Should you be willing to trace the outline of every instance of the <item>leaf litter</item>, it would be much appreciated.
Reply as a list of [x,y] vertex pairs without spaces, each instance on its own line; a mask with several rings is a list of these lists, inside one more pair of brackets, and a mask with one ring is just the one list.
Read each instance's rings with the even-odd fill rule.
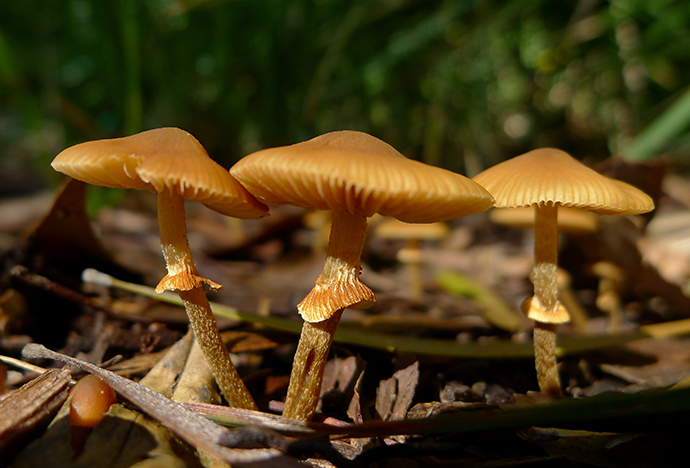
[[[3,254],[1,317],[9,325],[0,336],[3,353],[16,356],[25,342],[37,341],[82,359],[70,363],[113,380],[121,400],[129,403],[117,416],[150,433],[153,420],[167,428],[165,437],[154,436],[160,446],[188,447],[166,461],[213,466],[213,456],[242,464],[273,462],[278,466],[289,466],[301,459],[318,466],[391,466],[456,463],[474,466],[549,463],[561,466],[654,466],[649,451],[658,454],[657,461],[669,462],[682,453],[682,445],[669,429],[687,414],[688,339],[684,319],[688,318],[687,269],[674,268],[667,249],[681,262],[690,256],[679,247],[676,224],[688,210],[682,184],[670,183],[648,235],[641,228],[647,223],[603,222],[602,232],[587,238],[566,237],[560,264],[571,273],[574,297],[584,306],[591,335],[564,325],[558,332],[563,357],[560,370],[568,398],[551,399],[532,392],[536,387],[530,360],[529,323],[512,314],[529,291],[529,234],[493,226],[480,214],[452,223],[448,239],[423,245],[425,303],[414,303],[404,296],[405,269],[394,260],[402,243],[371,238],[363,263],[363,280],[369,275],[380,303],[370,311],[347,311],[343,319],[343,338],[336,343],[326,371],[319,414],[313,423],[301,425],[269,413],[283,399],[299,324],[293,311],[320,260],[312,258],[311,238],[300,211],[278,209],[270,221],[251,222],[225,239],[226,220],[192,207],[189,218],[199,269],[227,278],[225,290],[210,297],[242,314],[220,320],[234,359],[263,412],[248,413],[211,403],[215,397],[202,380],[187,373],[197,403],[175,402],[146,390],[137,381],[168,395],[181,379],[190,353],[178,341],[186,335],[185,314],[173,306],[124,291],[80,284],[78,269],[97,267],[119,279],[153,285],[162,268],[155,230],[155,214],[147,210],[146,194],[127,195],[121,207],[105,211],[96,219],[98,247],[58,244],[44,236],[55,229],[92,238],[81,211],[80,187],[63,189],[46,220],[69,208],[65,223],[18,229],[16,220],[6,235],[16,239]],[[623,321],[620,333],[606,334],[608,317],[596,307],[598,281],[585,267],[601,259],[620,265],[630,276],[620,294]],[[134,467],[134,442],[123,438],[116,451]],[[52,450],[62,440],[47,436],[61,418],[50,413],[53,423],[43,439],[42,450]],[[2,402],[19,393],[20,380],[13,380]],[[64,402],[59,390],[51,401],[58,409]],[[40,355],[70,360],[46,350]],[[412,352],[397,344],[408,338]],[[108,371],[83,360],[98,364],[108,360]],[[118,363],[109,360],[118,354],[125,357]],[[13,415],[11,428],[22,427]],[[263,319],[249,320],[261,310]],[[39,430],[44,423],[29,424]]]

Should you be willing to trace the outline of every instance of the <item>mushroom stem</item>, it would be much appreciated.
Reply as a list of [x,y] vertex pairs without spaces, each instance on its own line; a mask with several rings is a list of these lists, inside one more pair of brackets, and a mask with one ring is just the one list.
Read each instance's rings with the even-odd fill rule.
[[405,248],[398,252],[398,258],[406,264],[408,278],[409,294],[410,299],[416,303],[422,303],[424,295],[424,290],[422,282],[422,276],[421,265],[422,257],[418,239],[412,238],[407,240]]
[[215,289],[220,288],[220,285],[199,276],[188,245],[183,197],[170,190],[164,190],[158,193],[158,205],[159,225],[162,249],[166,262],[168,273],[161,281],[155,290],[159,293],[168,290],[177,291],[183,302],[194,333],[213,373],[220,389],[230,406],[247,409],[258,409],[231,360],[227,349],[221,337],[211,310],[209,302],[203,289],[204,283]]
[[533,272],[534,278],[535,297],[539,300],[542,310],[548,313],[556,313],[558,306],[557,267],[558,245],[557,218],[557,206],[550,204],[536,205],[535,224],[535,246],[534,255],[535,259]]
[[258,409],[252,397],[238,373],[230,358],[228,350],[220,335],[215,319],[212,314],[209,302],[203,289],[199,287],[188,291],[177,291],[183,302],[191,323],[194,334],[223,395],[231,407],[256,410]]
[[[555,319],[559,310],[557,278],[558,233],[557,222],[558,206],[551,203],[544,203],[535,206],[535,262],[533,272],[535,297],[532,305],[537,307],[545,315],[535,321],[534,339],[535,363],[540,390],[544,393],[562,395],[555,354],[556,338],[556,324],[559,320]],[[554,320],[550,320],[549,316],[553,316]]]
[[316,410],[320,395],[323,371],[338,323],[345,307],[354,306],[362,308],[371,306],[375,301],[373,292],[359,281],[361,255],[366,235],[366,216],[361,209],[356,209],[353,214],[346,211],[333,212],[332,224],[326,259],[323,271],[312,290],[298,306],[300,313],[305,320],[293,364],[283,416],[300,421],[309,421]]
[[367,219],[362,209],[357,209],[353,214],[346,211],[333,212],[328,246],[324,268],[320,279],[323,284],[333,284],[337,282],[358,282],[361,268],[360,262],[367,230]]
[[539,387],[542,393],[554,395],[562,395],[555,354],[556,342],[556,324],[535,322],[535,327],[533,331],[534,348],[535,356],[535,365]]
[[283,416],[297,421],[309,421],[315,412],[319,401],[323,373],[335,332],[343,311],[341,308],[331,318],[317,323],[304,322],[297,350],[295,354]]
[[218,289],[223,286],[199,276],[192,258],[188,242],[185,218],[184,198],[172,190],[163,190],[158,193],[158,219],[162,250],[168,273],[159,283],[156,288],[156,292],[183,290],[188,290],[207,284],[213,289]]

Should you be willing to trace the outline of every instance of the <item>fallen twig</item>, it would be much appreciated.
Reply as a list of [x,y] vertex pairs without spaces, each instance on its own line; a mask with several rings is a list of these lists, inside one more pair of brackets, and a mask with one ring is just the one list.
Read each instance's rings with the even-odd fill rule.
[[290,466],[297,461],[285,456],[281,451],[274,448],[244,449],[231,449],[223,445],[237,438],[230,434],[228,430],[189,410],[177,403],[130,380],[86,362],[52,351],[38,344],[28,344],[23,351],[23,356],[27,358],[42,358],[59,360],[80,368],[97,376],[106,382],[122,397],[140,408],[147,414],[171,429],[182,439],[190,444],[234,465],[243,466],[260,463],[264,466],[271,466],[274,461],[281,467]]
[[[393,335],[374,332],[341,324],[335,334],[335,341],[391,351],[399,351],[427,355],[473,358],[526,358],[534,356],[532,342],[521,343],[502,341],[495,341],[486,344],[474,343],[460,343],[448,340]],[[605,335],[571,336],[560,337],[556,351],[557,356],[574,354],[621,345],[634,341],[652,337],[656,338],[681,335],[690,333],[690,318],[676,321],[643,326],[637,331]],[[292,333],[299,333],[302,327],[299,322],[278,317],[247,313],[222,304],[210,303],[214,314],[221,317],[245,321]],[[86,269],[83,275],[84,282],[116,288],[177,305],[183,305],[178,297],[171,294],[158,294],[150,287],[126,282],[92,269]]]

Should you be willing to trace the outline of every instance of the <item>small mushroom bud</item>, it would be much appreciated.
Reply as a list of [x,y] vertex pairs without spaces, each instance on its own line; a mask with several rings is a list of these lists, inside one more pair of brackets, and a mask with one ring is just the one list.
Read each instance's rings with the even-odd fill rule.
[[89,374],[78,381],[71,390],[70,415],[70,443],[75,453],[81,453],[90,430],[100,422],[108,411],[111,405],[117,402],[116,394],[110,386],[94,375]]
[[116,395],[110,386],[94,375],[89,374],[78,381],[71,391],[70,416],[70,425],[87,427],[91,428],[96,426],[102,419],[112,404],[116,403],[117,399]]

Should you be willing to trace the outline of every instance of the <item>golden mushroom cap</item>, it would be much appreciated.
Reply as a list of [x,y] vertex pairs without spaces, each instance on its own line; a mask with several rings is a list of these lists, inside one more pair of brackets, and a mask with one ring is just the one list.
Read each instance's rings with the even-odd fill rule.
[[367,216],[378,213],[391,216],[410,223],[424,223],[448,220],[487,209],[494,204],[491,195],[475,182],[461,175],[406,158],[387,143],[365,133],[354,131],[331,132],[294,145],[262,150],[244,157],[229,170],[251,193],[265,203],[279,205],[289,204],[310,209],[352,212],[361,207]]
[[240,218],[258,218],[268,214],[268,208],[254,197],[221,166],[211,159],[201,144],[189,132],[176,128],[159,128],[126,137],[85,142],[65,149],[51,162],[54,169],[76,179],[95,185],[126,189],[146,189],[158,192],[168,189],[173,190],[189,200],[198,201],[213,210],[225,215]]
[[648,212],[655,208],[651,198],[643,192],[628,184],[601,175],[579,162],[563,151],[551,148],[534,150],[489,168],[472,179],[488,190],[495,198],[497,208],[520,207],[548,203],[591,211],[598,214],[617,215],[628,215]]

